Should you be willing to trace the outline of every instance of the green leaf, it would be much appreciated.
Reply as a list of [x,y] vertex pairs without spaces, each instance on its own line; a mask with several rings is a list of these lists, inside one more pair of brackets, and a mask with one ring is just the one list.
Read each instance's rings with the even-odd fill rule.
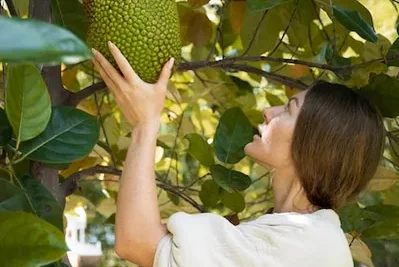
[[389,49],[388,52],[386,56],[387,60],[387,65],[390,66],[395,66],[399,67],[399,39],[398,37]]
[[8,69],[8,74],[6,96],[6,112],[15,134],[18,143],[34,138],[44,131],[50,119],[51,113],[51,100],[45,83],[39,71],[34,65],[26,64],[22,64],[20,65],[10,65]]
[[56,24],[63,27],[67,29],[73,33],[82,40],[85,40],[88,27],[88,22],[84,10],[82,3],[78,0],[51,0],[52,13],[54,17]]
[[361,88],[359,92],[363,94],[374,102],[382,113],[383,116],[387,117],[396,118],[399,114],[399,80],[395,78],[389,76],[385,74],[376,74],[371,73],[369,80],[369,84]]
[[350,203],[341,208],[338,212],[341,222],[341,226],[344,232],[349,232],[354,231],[361,232],[365,229],[372,225],[372,224],[376,221],[371,219],[367,211],[359,207],[357,203]]
[[177,196],[169,192],[167,192],[168,199],[169,198],[172,202],[173,204],[177,206],[177,204],[178,206],[180,202],[180,198]]
[[110,215],[105,222],[105,224],[110,224],[115,225],[115,221],[116,215],[115,213],[111,215]]
[[216,154],[219,160],[225,163],[234,164],[238,162],[245,157],[244,149],[245,145],[251,142],[253,138],[254,133],[253,128],[250,122],[241,109],[236,107],[228,110],[221,116],[219,123],[216,130],[215,137],[214,147],[215,147]]
[[368,192],[369,191],[380,191],[389,189],[391,187],[396,184],[399,179],[399,174],[395,169],[381,166],[379,166],[373,178],[369,183],[367,187]]
[[22,177],[21,176],[20,181],[25,193],[26,197],[28,198],[34,209],[34,213],[43,219],[57,227],[58,229],[63,230],[63,211],[61,207],[50,192],[48,191],[46,187],[33,177],[28,175],[26,175]]
[[285,24],[281,23],[280,14],[273,9],[268,11],[266,15],[263,18],[263,12],[257,12],[253,13],[247,10],[242,21],[242,25],[240,34],[244,52],[250,47],[246,55],[253,56],[258,56],[264,53],[273,49],[278,41],[280,32],[284,30],[286,26]]
[[48,125],[44,132],[37,137],[21,144],[23,156],[40,162],[56,164],[65,163],[69,163],[73,161],[87,156],[92,150],[99,138],[99,132],[100,128],[98,120],[94,117],[80,110],[70,107],[55,107]]
[[0,256],[0,262],[7,263],[7,267],[38,267],[61,259],[68,250],[63,233],[54,226],[32,214],[21,212],[0,212],[0,241],[1,245]]
[[385,239],[392,238],[399,238],[399,218],[395,219],[382,221],[377,222],[362,232],[362,236],[366,237],[375,238],[380,238],[378,239],[387,238]]
[[0,37],[0,61],[7,62],[14,62],[37,63],[52,65],[56,65],[61,63],[74,64],[88,59],[92,57],[90,51],[83,41],[78,38],[66,29],[44,22],[28,19],[8,18],[4,16],[0,16],[0,29],[7,29],[7,31],[3,31]]
[[378,204],[380,205],[376,205],[365,207],[364,210],[369,212],[370,216],[375,220],[378,221],[395,219],[399,219],[399,206],[394,205],[390,205]]
[[19,188],[15,186],[8,181],[0,178],[0,211],[24,211],[31,212],[32,208],[23,191]]
[[213,165],[210,169],[212,177],[217,184],[224,189],[229,192],[242,191],[246,190],[251,184],[252,182],[249,176],[245,174],[231,169],[227,169],[227,168],[221,165]]
[[19,179],[23,190],[13,185],[9,182],[3,179],[0,179],[0,211],[22,211],[34,213],[36,215],[52,224],[61,230],[63,229],[63,211],[58,203],[51,194],[41,183],[31,176],[24,176]]
[[202,164],[209,167],[210,166],[214,164],[214,155],[212,147],[202,138],[202,136],[196,133],[191,133],[184,136],[189,141],[189,145],[188,152],[190,154]]
[[4,146],[5,145],[11,140],[13,131],[12,130],[11,124],[9,122],[6,114],[4,110],[0,108],[0,147]]
[[279,5],[293,2],[293,0],[248,0],[248,8],[251,12],[263,10],[267,10]]
[[207,207],[213,207],[218,203],[219,199],[219,186],[212,180],[206,180],[202,185],[200,193],[199,191],[199,196],[202,203]]
[[351,10],[345,9],[335,5],[333,5],[333,13],[336,19],[346,28],[351,31],[355,31],[360,36],[366,40],[371,42],[375,42],[379,39],[375,32],[372,25],[369,24],[361,15],[358,11]]
[[220,198],[223,204],[230,209],[238,213],[244,210],[245,208],[245,201],[244,196],[240,193],[238,192],[230,193],[226,191],[224,191],[220,194]]

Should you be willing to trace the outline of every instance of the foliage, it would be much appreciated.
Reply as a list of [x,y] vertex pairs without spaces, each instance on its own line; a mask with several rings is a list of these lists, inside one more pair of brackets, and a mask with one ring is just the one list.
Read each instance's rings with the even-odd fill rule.
[[[243,147],[252,140],[257,124],[262,123],[262,107],[284,104],[289,97],[318,80],[324,80],[347,85],[365,95],[376,103],[385,117],[387,143],[381,165],[368,189],[353,202],[342,208],[339,213],[355,261],[371,266],[398,266],[399,236],[399,119],[399,41],[396,22],[397,15],[397,1],[333,0],[268,0],[226,1],[189,0],[178,2],[183,61],[170,81],[156,151],[156,173],[162,219],[179,210],[190,212],[208,211],[244,221],[260,215],[274,204],[269,173],[244,155]],[[89,48],[85,43],[87,20],[80,0],[5,0],[0,8],[0,28],[8,30],[0,32],[0,48],[1,74],[0,93],[0,230],[7,233],[2,240],[10,266],[41,266],[51,263],[61,267],[60,259],[66,252],[62,234],[62,212],[70,213],[78,206],[84,206],[90,221],[90,238],[100,238],[107,249],[103,264],[124,264],[111,253],[113,242],[106,233],[112,232],[119,177],[128,148],[131,129],[90,62]],[[42,242],[48,253],[36,253],[35,244]],[[0,258],[5,257],[1,250]]]

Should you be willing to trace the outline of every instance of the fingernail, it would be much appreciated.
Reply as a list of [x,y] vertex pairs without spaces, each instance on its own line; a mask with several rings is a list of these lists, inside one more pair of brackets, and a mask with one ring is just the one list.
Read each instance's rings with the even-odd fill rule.
[[95,49],[93,48],[91,49],[93,54],[96,55],[98,54],[98,51]]
[[171,68],[172,68],[174,64],[174,60],[175,61],[173,57],[169,60],[168,67]]
[[116,46],[110,41],[108,41],[108,44],[110,48],[114,48]]

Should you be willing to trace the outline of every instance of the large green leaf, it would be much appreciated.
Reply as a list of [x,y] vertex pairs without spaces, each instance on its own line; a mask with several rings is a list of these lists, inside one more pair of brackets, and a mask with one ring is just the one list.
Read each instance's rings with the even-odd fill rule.
[[254,11],[265,10],[270,9],[276,6],[287,3],[293,2],[293,0],[248,0],[248,8],[251,12]]
[[3,179],[0,179],[0,211],[20,211],[31,212],[62,230],[63,228],[63,211],[58,203],[51,194],[41,183],[31,176],[24,176],[19,179],[22,189],[19,188],[13,185],[9,182]]
[[215,140],[214,145],[217,157],[220,161],[231,164],[235,164],[245,157],[244,149],[245,145],[252,141],[254,133],[253,127],[248,119],[240,108],[233,108],[226,111],[221,117],[215,133]]
[[369,24],[361,15],[358,11],[345,9],[341,7],[333,5],[333,13],[336,19],[346,28],[351,31],[355,31],[357,33],[363,38],[371,42],[375,42],[379,39],[375,32],[372,25]]
[[22,64],[20,65],[10,65],[8,69],[8,78],[6,94],[6,112],[15,134],[18,143],[34,138],[44,131],[50,119],[51,113],[51,100],[45,83],[39,71],[34,65],[26,64]]
[[0,211],[32,211],[32,208],[23,191],[19,188],[12,184],[8,181],[0,178]]
[[344,231],[345,232],[349,232],[354,231],[361,232],[365,229],[371,226],[375,221],[376,220],[371,219],[367,211],[359,207],[357,203],[350,203],[341,208],[338,212],[341,222],[341,226]]
[[68,64],[74,64],[87,59],[91,58],[91,54],[88,48],[83,41],[67,30],[63,28],[44,22],[28,19],[8,18],[4,16],[0,16],[0,29],[8,29],[0,34],[0,61],[9,62],[18,62],[39,63],[51,65],[55,65],[62,62]]
[[232,210],[238,213],[239,212],[243,211],[245,208],[245,201],[244,197],[241,193],[237,192],[230,193],[226,191],[222,191],[222,192],[220,195],[221,202],[227,207]]
[[61,259],[68,250],[63,233],[54,226],[32,214],[21,212],[0,212],[0,242],[1,246],[0,253],[0,263],[7,263],[6,267],[37,267],[45,265]]
[[199,191],[199,196],[202,203],[207,207],[212,207],[216,205],[218,203],[219,199],[219,186],[212,180],[206,180],[202,185],[200,193]]
[[94,117],[80,110],[70,107],[55,107],[52,112],[52,116],[48,125],[44,132],[37,137],[21,144],[23,157],[28,157],[34,160],[46,163],[58,164],[63,163],[68,163],[86,156],[90,153],[98,140],[100,127],[98,120]]
[[63,229],[63,210],[59,204],[45,186],[43,185],[32,176],[24,175],[26,176],[21,177],[20,180],[22,186],[25,194],[27,198],[32,205],[34,209],[34,213],[43,219],[52,224],[61,230]]
[[196,133],[190,133],[185,136],[185,138],[189,141],[189,145],[188,152],[189,153],[202,164],[205,166],[210,166],[214,164],[214,155],[212,147],[202,138],[202,136]]
[[244,191],[250,186],[252,182],[249,176],[245,174],[231,169],[227,169],[227,168],[221,165],[213,165],[210,169],[212,177],[217,184],[224,189],[229,192]]
[[277,42],[279,37],[279,33],[285,29],[286,25],[281,23],[280,18],[280,14],[274,9],[270,9],[264,17],[263,12],[258,12],[252,13],[247,10],[242,21],[242,25],[240,34],[244,52],[249,48],[246,55],[258,56],[268,51],[272,50],[275,46]]
[[395,219],[399,219],[399,206],[379,204],[380,205],[376,205],[365,207],[364,210],[370,213],[370,218],[371,216],[374,220],[378,221]]
[[399,67],[399,39],[398,37],[389,49],[388,52],[386,56],[387,60],[387,65],[390,66],[395,66]]
[[6,114],[4,110],[0,108],[0,147],[4,146],[5,145],[11,140],[12,136],[12,128],[9,122]]
[[370,74],[369,84],[364,87],[360,89],[360,92],[368,97],[377,105],[383,116],[393,118],[399,115],[399,80],[395,78],[389,76],[385,74]]
[[78,0],[51,0],[52,13],[55,19],[55,23],[69,30],[77,36],[82,40],[85,40],[86,35],[87,31],[88,23],[84,10],[82,3]]
[[399,218],[395,218],[397,219],[386,220],[377,222],[362,232],[363,237],[378,238],[399,238]]

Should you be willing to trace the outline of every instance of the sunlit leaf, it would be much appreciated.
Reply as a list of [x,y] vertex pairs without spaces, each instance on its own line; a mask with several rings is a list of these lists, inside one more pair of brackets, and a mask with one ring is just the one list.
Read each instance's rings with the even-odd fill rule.
[[214,164],[214,157],[213,148],[198,134],[196,133],[186,134],[185,138],[189,141],[189,145],[188,152],[202,164],[205,166],[210,166]]
[[7,267],[38,267],[61,259],[66,253],[68,249],[65,242],[65,238],[62,232],[54,226],[37,217],[32,214],[21,212],[0,212],[0,234],[1,238],[0,262],[4,263],[7,262]]
[[362,232],[363,237],[378,238],[399,238],[399,218],[395,219],[387,220],[377,222]]
[[372,254],[370,250],[366,244],[359,238],[358,237],[354,238],[353,236],[349,234],[345,234],[348,242],[349,245],[350,243],[350,248],[353,259],[357,261],[367,265],[369,267],[374,267],[374,265],[372,259]]
[[385,167],[379,166],[377,171],[373,178],[369,183],[367,189],[371,191],[379,191],[388,189],[394,185],[396,184],[396,183],[399,179],[399,173],[393,169]]
[[50,119],[51,113],[51,102],[47,87],[38,69],[33,65],[24,64],[22,65],[10,65],[8,69],[8,81],[6,93],[6,112],[15,134],[18,142],[29,140],[37,136],[44,131]]

